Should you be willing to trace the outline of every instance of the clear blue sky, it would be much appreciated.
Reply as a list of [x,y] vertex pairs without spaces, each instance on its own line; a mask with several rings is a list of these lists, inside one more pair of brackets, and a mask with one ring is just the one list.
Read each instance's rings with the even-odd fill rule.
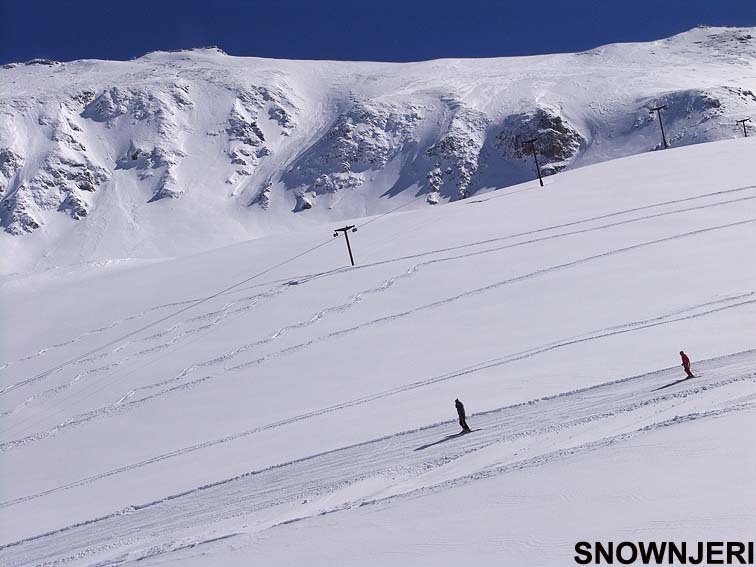
[[0,0],[0,63],[43,57],[66,61],[79,58],[128,59],[152,50],[217,45],[230,54],[285,58],[409,61],[446,57],[484,57],[577,51],[612,42],[650,40],[668,36],[701,24],[718,25],[756,26],[756,0],[435,0],[265,0],[203,1],[143,0]]

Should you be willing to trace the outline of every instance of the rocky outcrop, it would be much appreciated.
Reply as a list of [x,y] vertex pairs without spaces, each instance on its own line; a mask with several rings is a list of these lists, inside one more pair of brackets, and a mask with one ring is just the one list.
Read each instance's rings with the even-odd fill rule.
[[340,115],[326,133],[302,155],[282,177],[287,187],[298,190],[302,197],[307,191],[313,196],[358,188],[375,172],[382,170],[391,160],[403,152],[408,145],[416,143],[414,135],[415,129],[422,117],[421,108],[412,104],[406,107],[372,102],[356,102],[353,107]]
[[[664,105],[663,118],[669,145],[678,146],[715,140],[721,135],[721,122],[726,113],[750,116],[756,109],[756,94],[747,89],[730,86],[722,86],[717,88],[703,90],[695,89],[675,91],[657,97],[641,99],[635,127],[641,129],[648,128],[657,129],[656,115],[649,113],[648,108]],[[652,149],[660,149],[662,144],[660,140]],[[732,135],[738,135],[737,131],[733,126]]]
[[21,168],[23,161],[20,155],[8,148],[0,148],[0,199],[4,195],[9,188],[11,180]]
[[105,123],[108,128],[125,128],[145,126],[155,131],[157,135],[151,148],[140,147],[132,141],[127,153],[116,162],[119,169],[138,168],[142,180],[157,176],[149,201],[153,202],[165,198],[176,198],[182,195],[186,189],[177,183],[176,169],[185,154],[181,149],[181,138],[185,131],[183,114],[195,107],[189,95],[190,89],[188,83],[177,81],[162,89],[131,88],[109,87],[89,102],[82,113],[83,118]]
[[258,109],[265,112],[270,120],[274,121],[282,130],[282,135],[288,135],[295,125],[293,116],[298,110],[287,94],[287,90],[291,93],[291,89],[284,84],[284,88],[279,87],[273,88],[262,86],[252,86],[249,91],[245,91],[242,96],[246,101],[251,102]]
[[114,86],[106,88],[87,105],[82,113],[82,117],[92,120],[104,122],[111,128],[116,127],[118,118],[126,117],[133,121],[156,122],[158,134],[166,137],[176,133],[178,126],[175,119],[178,111],[189,110],[194,106],[189,94],[189,84],[181,82],[174,82],[166,88],[155,87],[151,88],[125,88]]
[[157,182],[150,201],[154,201],[164,198],[177,198],[183,193],[183,189],[177,184],[174,172],[180,158],[186,157],[184,153],[177,149],[166,150],[163,146],[157,146],[150,148],[139,147],[132,141],[126,153],[116,162],[116,169],[133,169],[137,171],[139,181],[157,177]]
[[263,184],[256,196],[250,201],[249,206],[255,205],[259,205],[263,210],[268,210],[270,206],[271,202],[272,193],[271,189],[272,185],[272,181],[268,178]]
[[87,216],[92,205],[92,200],[85,195],[95,192],[100,184],[109,178],[107,171],[78,156],[68,156],[62,151],[57,151],[50,154],[34,176],[17,188],[14,196],[15,206],[21,209],[17,215],[13,210],[14,206],[10,207],[14,221],[10,222],[7,228],[9,232],[16,233],[37,228],[41,221],[25,225],[19,220],[29,216],[36,218],[33,211],[56,210],[66,213],[76,221]]
[[460,103],[453,103],[453,113],[447,129],[442,138],[428,148],[425,153],[434,163],[434,167],[426,176],[428,191],[427,202],[434,204],[438,202],[444,185],[450,183],[455,187],[452,198],[463,199],[470,195],[469,191],[472,180],[478,170],[480,153],[485,141],[489,121],[485,115],[475,110],[463,107]]
[[[84,61],[59,64],[48,60],[0,66],[0,229],[23,235],[56,219],[84,219],[98,212],[92,223],[98,227],[121,214],[128,217],[123,227],[149,223],[148,234],[161,234],[160,215],[145,212],[142,207],[160,208],[156,202],[172,199],[164,214],[184,219],[198,215],[213,220],[197,230],[210,234],[259,234],[296,223],[280,217],[293,210],[324,220],[379,213],[421,198],[431,205],[532,179],[535,175],[532,159],[522,144],[534,137],[540,165],[547,175],[579,163],[585,165],[653,149],[660,140],[657,120],[647,112],[650,105],[667,104],[663,124],[672,146],[743,136],[735,121],[756,114],[756,99],[746,73],[756,59],[756,35],[753,29],[698,29],[650,44],[604,46],[578,55],[545,56],[537,60],[437,61],[404,65],[269,60],[228,56],[214,49],[156,52],[128,62]],[[113,189],[114,199],[101,199],[104,184]],[[59,231],[45,231],[46,237],[58,238]]]
[[[708,56],[713,56],[725,62],[732,62],[742,65],[747,65],[746,56],[756,57],[756,35],[749,30],[732,29],[723,33],[721,29],[712,29],[705,26],[698,26],[699,30],[711,32],[704,38],[692,43],[706,52]],[[672,42],[682,38],[676,36],[665,41]]]
[[33,231],[41,226],[41,221],[39,212],[39,208],[33,199],[31,191],[26,186],[21,184],[14,193],[4,199],[0,204],[0,216],[5,231],[14,235],[19,235]]
[[543,175],[549,175],[565,169],[577,155],[586,141],[576,128],[554,110],[545,108],[537,108],[531,111],[510,115],[503,121],[495,138],[494,147],[501,152],[504,157],[516,160],[526,159],[531,149],[524,144],[528,140],[537,139],[535,147]]
[[24,65],[29,66],[37,65],[48,66],[52,67],[53,66],[61,65],[61,63],[57,61],[44,58],[36,58],[25,62]]
[[9,181],[21,169],[22,163],[21,157],[7,149],[0,153],[0,182],[4,187],[5,196],[1,203],[2,213],[0,220],[5,231],[15,235],[31,232],[44,224],[43,211],[55,210],[66,213],[74,220],[82,219],[88,215],[93,203],[89,194],[94,193],[102,183],[110,178],[108,170],[93,162],[87,155],[87,149],[80,138],[81,127],[77,125],[75,118],[63,104],[56,115],[40,114],[37,123],[49,131],[50,149],[30,176],[22,182],[18,181],[15,187]]
[[252,86],[248,90],[238,91],[226,124],[225,132],[228,142],[227,154],[235,167],[234,172],[225,182],[234,184],[244,177],[253,175],[261,160],[273,152],[267,143],[261,124],[261,120],[268,120],[277,126],[279,135],[288,136],[294,127],[293,115],[297,109],[281,88],[272,89],[262,86]]
[[92,201],[86,195],[95,191],[98,185],[109,177],[105,171],[89,163],[68,159],[58,154],[51,154],[40,168],[36,175],[27,181],[18,185],[1,203],[3,208],[2,223],[5,230],[12,234],[21,234],[39,228],[43,223],[41,212],[48,210],[56,210],[67,213],[75,221],[87,216],[92,206]]
[[265,145],[265,137],[257,121],[257,109],[249,109],[237,98],[230,114],[225,131],[229,141],[227,153],[232,163],[236,166],[235,175],[228,179],[228,183],[235,183],[240,176],[248,176],[253,174],[260,160],[271,153],[270,149]]

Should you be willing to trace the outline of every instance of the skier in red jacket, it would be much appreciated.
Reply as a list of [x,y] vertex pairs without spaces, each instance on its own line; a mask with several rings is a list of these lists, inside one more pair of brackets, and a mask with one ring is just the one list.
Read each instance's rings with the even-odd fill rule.
[[692,373],[690,367],[690,362],[689,357],[683,352],[685,351],[680,351],[680,355],[682,360],[682,365],[687,375],[687,378],[691,378],[695,377]]

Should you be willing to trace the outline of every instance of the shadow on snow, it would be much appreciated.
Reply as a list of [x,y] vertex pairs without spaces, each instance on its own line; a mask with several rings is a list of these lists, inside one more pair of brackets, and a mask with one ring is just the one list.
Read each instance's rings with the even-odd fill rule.
[[[462,431],[456,434],[449,435],[437,441],[432,442],[421,446],[416,448],[415,451],[420,451],[431,447],[454,439],[462,436],[466,434],[464,431]],[[469,432],[479,431],[481,429],[473,429]]]
[[678,380],[665,385],[660,387],[653,390],[651,391],[657,391],[668,388],[686,381],[690,378],[684,378],[679,380]]

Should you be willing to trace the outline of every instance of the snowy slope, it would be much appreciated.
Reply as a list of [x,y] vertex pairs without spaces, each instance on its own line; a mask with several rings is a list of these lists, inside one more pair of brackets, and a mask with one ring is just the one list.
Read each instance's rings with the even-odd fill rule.
[[[4,565],[116,565],[142,559],[141,564],[293,564],[311,562],[458,564],[461,558],[522,564],[570,564],[575,539],[745,539],[755,529],[756,462],[752,432],[756,393],[756,262],[756,170],[746,167],[756,150],[756,138],[696,145],[623,158],[549,176],[544,189],[531,182],[438,207],[356,220],[359,230],[351,235],[358,266],[349,268],[343,238],[331,238],[332,224],[276,235],[174,260],[61,269],[6,277],[0,289],[4,333],[0,345],[0,562]],[[453,398],[464,401],[474,434],[458,437]],[[683,382],[677,353],[682,347],[691,355],[698,378]]]
[[72,264],[180,256],[292,228],[380,213],[415,200],[411,207],[422,208],[533,178],[531,157],[523,154],[522,141],[539,135],[538,153],[547,173],[656,149],[660,143],[658,125],[647,109],[656,104],[667,104],[666,127],[672,147],[741,136],[734,120],[753,115],[756,103],[756,36],[753,29],[698,28],[671,38],[648,43],[611,45],[576,54],[473,60],[443,60],[405,64],[287,61],[232,57],[212,48],[176,53],[155,52],[125,63],[89,60],[61,63],[39,60],[0,68],[0,245],[4,251],[0,274]]

